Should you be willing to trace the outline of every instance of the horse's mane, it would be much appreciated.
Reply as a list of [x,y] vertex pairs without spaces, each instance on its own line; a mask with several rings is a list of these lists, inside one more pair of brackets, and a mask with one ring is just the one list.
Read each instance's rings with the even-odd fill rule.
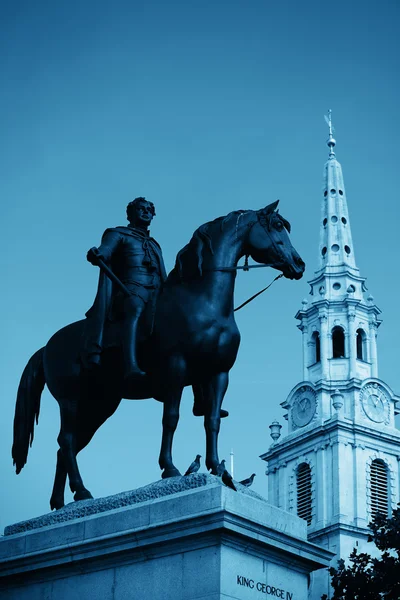
[[213,256],[214,252],[212,242],[212,231],[218,226],[221,233],[228,223],[229,225],[233,219],[248,211],[241,210],[231,212],[225,216],[218,217],[212,221],[206,222],[195,230],[189,243],[180,250],[177,255],[175,266],[170,275],[172,276],[176,275],[181,279],[196,276],[201,276],[203,272],[202,268],[205,253],[209,251]]

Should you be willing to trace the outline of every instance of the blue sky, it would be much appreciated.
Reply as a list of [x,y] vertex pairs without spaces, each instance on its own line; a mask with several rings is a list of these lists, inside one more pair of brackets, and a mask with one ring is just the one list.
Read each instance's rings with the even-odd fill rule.
[[[326,125],[322,116],[332,107],[337,143],[337,157],[343,167],[357,264],[384,315],[378,339],[379,376],[396,390],[399,363],[398,266],[399,173],[398,162],[399,51],[398,36],[399,9],[397,2],[272,2],[252,0],[223,2],[89,1],[2,3],[0,18],[0,132],[0,183],[2,238],[5,249],[0,258],[4,284],[0,302],[2,316],[0,458],[0,526],[47,512],[53,480],[59,423],[58,406],[47,391],[43,394],[40,420],[26,467],[17,478],[10,457],[15,396],[20,376],[29,357],[59,328],[82,317],[94,298],[98,273],[85,259],[87,248],[98,244],[105,228],[125,223],[125,206],[134,196],[145,195],[158,209],[151,233],[162,245],[167,268],[172,269],[176,254],[200,224],[236,209],[260,208],[280,197],[282,214],[293,223],[292,242],[306,262],[308,271],[301,282],[280,281],[237,316],[243,340],[224,405],[231,412],[220,433],[220,458],[228,458],[232,446],[235,454],[235,477],[244,478],[256,471],[255,489],[265,495],[267,487],[263,464],[258,457],[271,443],[268,426],[276,418],[284,424],[280,404],[301,377],[301,335],[293,318],[307,292],[317,261],[323,164],[328,157]],[[157,479],[162,407],[150,399],[145,402],[123,402],[115,415],[103,426],[79,460],[84,481],[96,497],[142,486]],[[198,453],[205,455],[203,421],[191,416],[191,393],[184,394],[175,445],[176,465],[183,471]],[[276,274],[264,269],[238,276],[236,294],[237,304],[266,285]]]

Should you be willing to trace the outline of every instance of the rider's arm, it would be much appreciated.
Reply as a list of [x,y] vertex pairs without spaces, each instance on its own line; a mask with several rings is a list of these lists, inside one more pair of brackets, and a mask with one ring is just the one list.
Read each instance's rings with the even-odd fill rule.
[[102,239],[101,244],[98,249],[103,258],[105,262],[108,262],[117,248],[121,240],[121,235],[118,231],[107,230],[103,235]]
[[88,261],[96,265],[98,257],[105,262],[109,262],[113,254],[117,248],[120,242],[121,238],[121,234],[116,231],[111,230],[107,230],[103,235],[102,239],[101,244],[98,249],[94,248],[90,249],[87,255]]

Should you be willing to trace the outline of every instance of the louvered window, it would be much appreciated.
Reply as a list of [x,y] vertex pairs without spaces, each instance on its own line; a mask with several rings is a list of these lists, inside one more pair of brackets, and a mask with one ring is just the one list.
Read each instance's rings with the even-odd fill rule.
[[371,495],[371,514],[373,519],[378,512],[388,516],[389,502],[389,488],[388,471],[384,462],[380,460],[375,460],[371,462],[370,473]]
[[320,337],[318,332],[314,332],[312,337],[314,354],[314,362],[316,363],[320,362],[321,358],[320,345]]
[[308,525],[311,525],[312,515],[312,507],[311,484],[311,470],[309,464],[303,463],[297,468],[297,513],[299,517],[305,519]]
[[366,361],[366,336],[365,332],[361,329],[357,329],[356,336],[356,347],[357,359]]
[[335,360],[335,358],[341,358],[345,357],[345,339],[344,332],[343,328],[339,326],[335,326],[332,330],[332,356]]

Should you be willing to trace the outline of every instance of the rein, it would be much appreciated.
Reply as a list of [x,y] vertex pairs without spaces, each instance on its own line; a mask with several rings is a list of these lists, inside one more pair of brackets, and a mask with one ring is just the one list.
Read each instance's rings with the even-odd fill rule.
[[[207,269],[207,271],[234,271],[238,270],[249,271],[250,269],[267,267],[272,265],[263,264],[259,265],[248,265],[248,254],[245,257],[245,263],[243,266],[227,267],[223,267]],[[239,306],[234,309],[234,312],[238,311],[264,292],[271,287],[274,282],[282,277],[283,277],[283,272],[275,277],[271,283],[248,299]]]
[[235,308],[234,311],[235,312],[239,310],[249,303],[269,288],[270,288],[275,281],[282,277],[283,277],[283,273],[281,273],[274,278],[272,282],[263,289],[258,292],[248,299],[238,307]]

